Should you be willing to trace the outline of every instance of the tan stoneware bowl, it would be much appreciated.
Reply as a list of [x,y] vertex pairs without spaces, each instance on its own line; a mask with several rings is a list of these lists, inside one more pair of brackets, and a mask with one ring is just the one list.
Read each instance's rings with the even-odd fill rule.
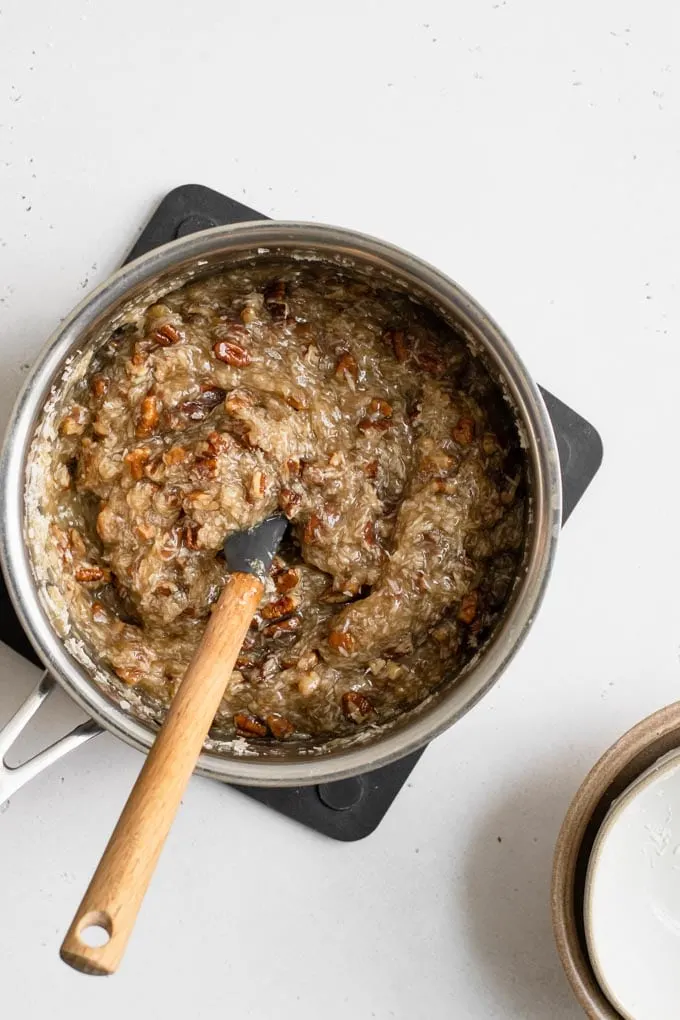
[[644,719],[624,735],[606,752],[589,773],[574,798],[561,828],[555,851],[552,885],[552,920],[558,951],[569,982],[586,1015],[593,1020],[623,1020],[622,1016],[610,1003],[598,984],[588,956],[583,915],[584,893],[588,863],[597,834],[610,807],[629,785],[665,754],[680,747],[680,701]]

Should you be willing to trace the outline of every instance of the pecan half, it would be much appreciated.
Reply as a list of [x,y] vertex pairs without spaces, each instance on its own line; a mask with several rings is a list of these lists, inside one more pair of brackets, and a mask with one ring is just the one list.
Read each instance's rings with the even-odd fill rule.
[[135,433],[140,437],[148,435],[153,431],[157,424],[159,419],[158,399],[152,394],[148,394],[142,401],[140,407],[140,412]]
[[301,411],[306,409],[308,405],[304,395],[299,390],[296,394],[292,393],[285,396],[284,398],[287,405],[297,411]]
[[251,714],[241,712],[234,715],[233,720],[237,734],[241,736],[250,736],[265,737],[268,732],[267,724],[260,718]]
[[405,331],[401,329],[390,328],[383,331],[382,337],[384,341],[388,343],[392,346],[396,359],[402,363],[408,359],[409,355],[409,351],[406,342]]
[[200,510],[207,510],[215,508],[212,496],[207,492],[201,489],[197,489],[191,491],[185,495],[184,499],[190,502],[192,505]]
[[294,726],[288,719],[278,714],[271,714],[266,717],[267,725],[273,737],[279,740],[284,740],[290,736],[294,731]]
[[393,409],[389,402],[381,398],[372,398],[368,406],[368,412],[369,416],[373,416],[388,419],[392,417]]
[[310,544],[316,541],[322,531],[323,523],[321,518],[316,512],[312,512],[303,529],[302,538],[303,543]]
[[114,671],[119,678],[125,683],[131,686],[135,685],[143,679],[144,675],[142,669],[127,667],[115,667]]
[[224,402],[227,394],[225,390],[219,387],[208,384],[202,384],[200,396],[197,398],[200,403],[209,408],[213,408]]
[[472,418],[464,416],[460,418],[452,431],[452,435],[455,441],[462,445],[469,445],[474,440],[475,434],[475,423]]
[[214,454],[218,454],[224,452],[230,448],[231,444],[230,437],[226,434],[215,431],[211,431],[206,438],[206,441]]
[[267,479],[265,474],[257,468],[252,474],[247,487],[247,497],[250,502],[256,502],[264,497],[266,490]]
[[165,323],[154,331],[151,335],[150,339],[161,346],[166,347],[177,345],[182,340],[182,336],[175,327],[169,323]]
[[261,615],[264,620],[278,620],[288,616],[296,610],[299,603],[299,600],[289,595],[283,595],[282,597],[263,606],[261,610]]
[[248,449],[258,449],[258,436],[255,429],[247,422],[237,419],[229,422],[230,430],[230,435],[242,446]]
[[103,398],[108,392],[110,382],[108,377],[100,374],[93,376],[90,387],[93,395],[97,398]]
[[181,530],[181,540],[183,545],[188,549],[194,551],[199,549],[198,535],[200,530],[199,525],[191,523],[186,523]]
[[106,609],[102,603],[98,601],[93,601],[91,608],[91,614],[94,622],[100,624],[106,624],[109,619]]
[[356,383],[358,379],[359,367],[356,359],[352,353],[344,351],[338,359],[334,371],[335,377],[342,381],[348,382],[348,384],[352,382]]
[[84,432],[88,419],[88,414],[85,408],[76,404],[71,409],[69,413],[61,421],[59,429],[60,433],[65,436],[80,435]]
[[372,548],[377,545],[376,530],[376,523],[373,521],[369,521],[364,525],[363,532],[363,539],[366,546]]
[[186,449],[180,446],[172,446],[163,456],[163,460],[167,466],[172,466],[184,462],[187,456],[187,452]]
[[288,568],[278,573],[273,580],[276,588],[279,593],[285,593],[290,591],[298,585],[300,580],[300,571],[296,568]]
[[278,505],[288,519],[292,519],[297,514],[301,500],[301,496],[292,489],[284,488],[280,490],[278,497]]
[[86,564],[77,568],[74,575],[77,582],[85,584],[94,583],[100,584],[107,583],[111,580],[111,572],[107,569],[100,566]]
[[202,456],[197,457],[192,468],[192,474],[198,478],[211,478],[215,476],[217,472],[218,464],[216,457],[212,456]]
[[84,558],[87,552],[85,543],[81,534],[76,528],[71,528],[69,531],[69,541],[71,549],[76,556],[80,558]]
[[250,392],[243,390],[233,390],[229,392],[225,401],[225,408],[228,413],[238,416],[239,413],[248,408],[253,407],[255,402],[253,396]]
[[213,351],[217,359],[233,367],[243,368],[250,364],[252,359],[250,353],[244,348],[238,344],[223,340],[214,344]]
[[161,456],[157,456],[148,461],[144,468],[144,475],[156,484],[160,484],[165,480],[166,468]]
[[263,631],[264,637],[275,638],[287,635],[293,633],[299,629],[301,625],[301,617],[293,615],[281,620],[274,621],[266,626]]
[[445,369],[445,362],[433,348],[425,347],[418,352],[416,359],[418,367],[429,374],[437,377],[442,375]]
[[105,437],[111,434],[111,430],[109,426],[98,417],[96,417],[92,424],[93,432],[100,437]]
[[355,639],[349,630],[331,630],[328,637],[328,642],[331,648],[337,651],[342,655],[347,656],[354,650],[355,644]]
[[457,614],[458,620],[466,624],[471,624],[477,615],[478,603],[478,592],[474,590],[467,593],[462,600]]
[[419,470],[426,478],[443,477],[452,471],[456,465],[456,459],[442,451],[437,451],[434,453],[423,457],[419,465]]
[[150,449],[146,447],[140,447],[130,451],[124,458],[130,469],[133,479],[140,480],[143,476],[145,463],[148,461],[150,454]]
[[365,433],[373,430],[381,432],[387,431],[391,427],[392,423],[389,419],[379,418],[381,419],[365,418],[359,421],[358,426],[359,430]]
[[186,401],[179,405],[179,411],[187,416],[192,420],[197,421],[204,420],[211,411],[221,403],[225,401],[226,395],[226,391],[218,387],[204,386],[198,397],[192,400]]
[[156,529],[154,525],[145,523],[139,523],[134,528],[135,535],[143,542],[148,542],[152,540],[156,537]]
[[373,706],[367,697],[358,691],[349,691],[342,694],[341,703],[343,712],[348,719],[354,723],[358,724],[364,721],[370,716],[373,711]]
[[288,305],[286,301],[287,288],[285,282],[281,280],[275,280],[268,285],[264,291],[264,302],[265,306],[274,320],[279,321],[285,320],[288,314]]
[[148,365],[148,351],[138,340],[133,345],[131,356],[126,363],[126,370],[130,375],[137,376],[141,376],[146,373]]

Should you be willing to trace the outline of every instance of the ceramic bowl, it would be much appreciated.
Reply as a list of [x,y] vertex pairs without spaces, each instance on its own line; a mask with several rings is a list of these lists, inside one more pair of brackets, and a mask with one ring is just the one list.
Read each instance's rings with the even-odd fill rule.
[[552,890],[552,907],[553,925],[558,949],[567,977],[579,1002],[590,1020],[626,1020],[625,1016],[614,1007],[600,986],[590,961],[584,923],[584,902],[588,866],[598,834],[614,802],[659,759],[680,748],[680,702],[663,709],[639,723],[606,752],[588,775],[572,801],[558,838],[554,860]]
[[584,896],[584,921],[590,960],[600,985],[620,1013],[631,1020],[656,1020],[677,1015],[677,1005],[680,1000],[680,969],[677,965],[680,942],[680,751],[676,750],[660,759],[627,789],[611,808],[597,835],[589,861]]

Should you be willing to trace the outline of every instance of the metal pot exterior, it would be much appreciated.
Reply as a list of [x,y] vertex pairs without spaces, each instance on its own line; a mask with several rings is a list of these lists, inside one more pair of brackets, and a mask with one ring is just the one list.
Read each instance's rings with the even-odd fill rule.
[[279,750],[255,756],[205,750],[196,770],[207,777],[252,786],[291,786],[339,779],[383,766],[419,748],[456,721],[485,694],[502,673],[528,631],[540,605],[553,562],[561,520],[561,486],[557,448],[551,424],[542,397],[507,338],[476,302],[441,272],[395,246],[352,231],[317,224],[259,221],[217,228],[184,237],[131,262],[89,295],[60,326],[42,351],[19,396],[11,416],[0,461],[0,555],[6,581],[16,612],[44,665],[83,709],[105,728],[144,752],[153,744],[155,730],[124,710],[96,684],[86,669],[71,657],[48,619],[37,592],[24,535],[24,496],[26,457],[41,411],[66,364],[116,311],[147,292],[169,290],[190,276],[219,268],[223,263],[251,255],[293,255],[298,258],[321,258],[356,266],[397,283],[464,329],[473,347],[481,351],[491,373],[502,385],[516,413],[529,460],[530,507],[527,549],[523,571],[502,621],[480,655],[458,677],[420,705],[374,733],[351,740],[331,741],[316,753]]

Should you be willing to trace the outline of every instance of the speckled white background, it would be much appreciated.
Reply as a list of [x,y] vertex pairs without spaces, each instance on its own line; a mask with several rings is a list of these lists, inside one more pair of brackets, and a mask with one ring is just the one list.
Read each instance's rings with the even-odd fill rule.
[[[137,754],[110,737],[97,739],[13,797],[0,816],[0,1013],[15,1018],[232,1017],[343,1020],[481,1018],[575,1020],[580,1015],[560,971],[550,933],[548,890],[552,845],[570,798],[591,762],[628,726],[680,694],[678,484],[678,235],[680,16],[674,0],[578,0],[558,5],[535,0],[461,0],[219,3],[139,2],[0,2],[0,425],[4,422],[26,366],[62,315],[118,264],[162,195],[177,184],[201,181],[273,216],[334,222],[385,237],[432,261],[470,290],[504,326],[537,378],[600,427],[606,450],[602,472],[567,526],[545,608],[520,656],[486,701],[430,748],[378,831],[365,842],[342,846],[314,834],[209,781],[193,780],[119,975],[105,982],[76,976],[57,960],[58,944],[141,762]],[[2,646],[0,658],[0,717],[6,717],[29,690],[38,672]],[[55,735],[79,714],[59,695],[36,724],[30,746]]]

